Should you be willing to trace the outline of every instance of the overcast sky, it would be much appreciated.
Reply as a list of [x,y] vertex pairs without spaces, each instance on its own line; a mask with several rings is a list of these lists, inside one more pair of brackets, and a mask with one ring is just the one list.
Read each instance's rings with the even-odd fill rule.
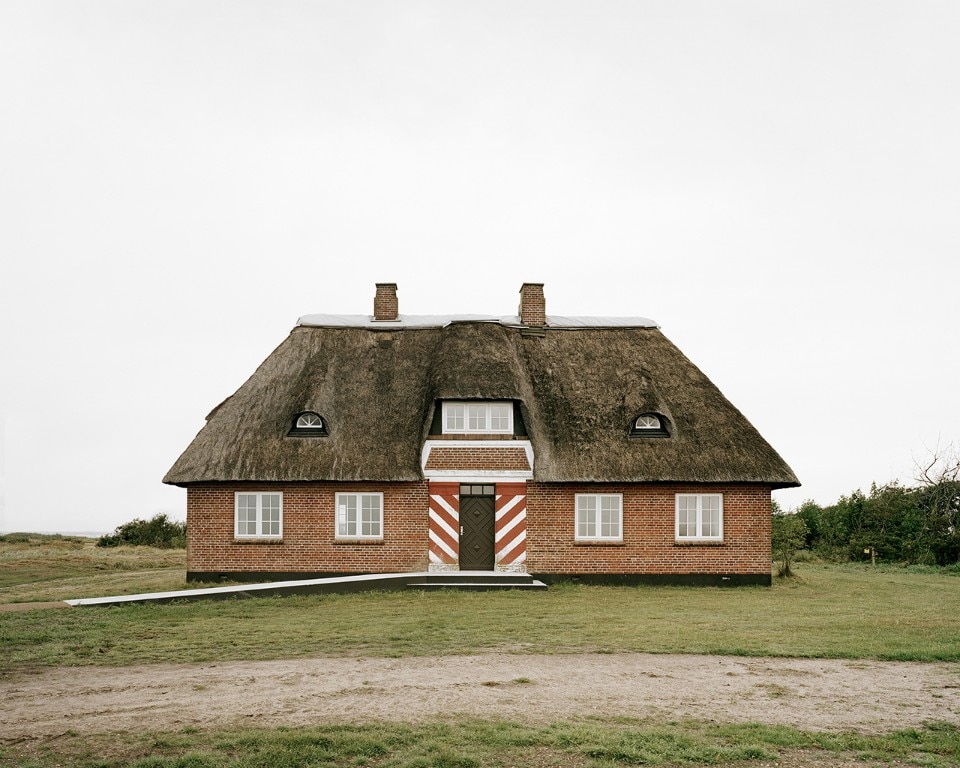
[[810,498],[824,504],[869,483],[911,478],[913,462],[932,446],[960,440],[958,321],[960,215],[960,4],[954,2],[637,1],[237,2],[54,2],[5,0],[0,6],[0,248],[3,265],[1,530],[100,531],[162,511],[183,520],[186,493],[159,482],[217,404],[237,389],[305,313],[370,313],[376,281],[398,282],[401,313],[515,313],[521,281],[545,282],[548,314],[651,316],[781,453],[805,485],[776,495],[785,508]]

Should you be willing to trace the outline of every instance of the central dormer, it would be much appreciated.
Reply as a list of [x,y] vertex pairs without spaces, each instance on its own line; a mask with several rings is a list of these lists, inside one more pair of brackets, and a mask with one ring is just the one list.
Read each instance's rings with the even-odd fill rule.
[[447,399],[436,400],[429,435],[430,439],[448,440],[452,439],[479,440],[526,439],[527,435],[519,402],[512,400],[491,400]]
[[504,401],[480,402],[458,401],[443,401],[442,406],[442,434],[513,434],[513,408],[512,403]]
[[445,399],[436,401],[430,431],[421,453],[421,466],[426,478],[465,481],[472,478],[498,477],[516,479],[532,478],[533,458],[532,447],[526,432],[519,402],[512,400],[489,400]]

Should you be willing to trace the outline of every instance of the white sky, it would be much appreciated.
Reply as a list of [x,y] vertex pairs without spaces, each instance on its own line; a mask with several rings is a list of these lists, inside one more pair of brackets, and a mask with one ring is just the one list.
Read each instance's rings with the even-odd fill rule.
[[909,476],[925,446],[960,440],[957,298],[960,272],[960,4],[952,1],[558,2],[323,2],[53,2],[8,0],[0,5],[0,238],[3,318],[0,530],[101,531],[162,510],[183,519],[186,492],[159,482],[212,408],[242,384],[303,313],[370,313],[376,281],[397,281],[402,313],[514,313],[521,281],[544,281],[549,313],[650,316],[750,419],[796,471],[805,487],[776,494],[785,508],[810,498],[825,504],[859,487]]

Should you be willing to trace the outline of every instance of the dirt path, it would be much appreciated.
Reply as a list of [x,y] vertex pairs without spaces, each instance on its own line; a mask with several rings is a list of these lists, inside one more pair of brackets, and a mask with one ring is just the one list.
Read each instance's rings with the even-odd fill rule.
[[146,727],[158,730],[238,724],[264,726],[381,720],[416,721],[464,715],[537,722],[597,715],[787,724],[814,730],[854,729],[876,733],[939,719],[960,724],[960,665],[878,662],[633,654],[524,655],[488,654],[460,657],[386,659],[376,658],[332,658],[115,668],[66,668],[0,679],[0,743],[60,734],[70,729],[84,734]]

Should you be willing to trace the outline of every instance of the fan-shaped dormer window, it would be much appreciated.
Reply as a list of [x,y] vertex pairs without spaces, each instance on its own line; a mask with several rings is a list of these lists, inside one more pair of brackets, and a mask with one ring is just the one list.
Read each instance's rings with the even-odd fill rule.
[[296,423],[296,428],[323,428],[323,422],[319,415],[312,413],[305,413],[298,416]]
[[668,425],[668,420],[663,415],[656,413],[644,413],[637,416],[631,425],[630,434],[631,437],[670,437],[670,432]]
[[308,411],[294,415],[293,424],[287,435],[293,436],[308,437],[320,437],[327,436],[328,433],[324,419],[317,413]]

